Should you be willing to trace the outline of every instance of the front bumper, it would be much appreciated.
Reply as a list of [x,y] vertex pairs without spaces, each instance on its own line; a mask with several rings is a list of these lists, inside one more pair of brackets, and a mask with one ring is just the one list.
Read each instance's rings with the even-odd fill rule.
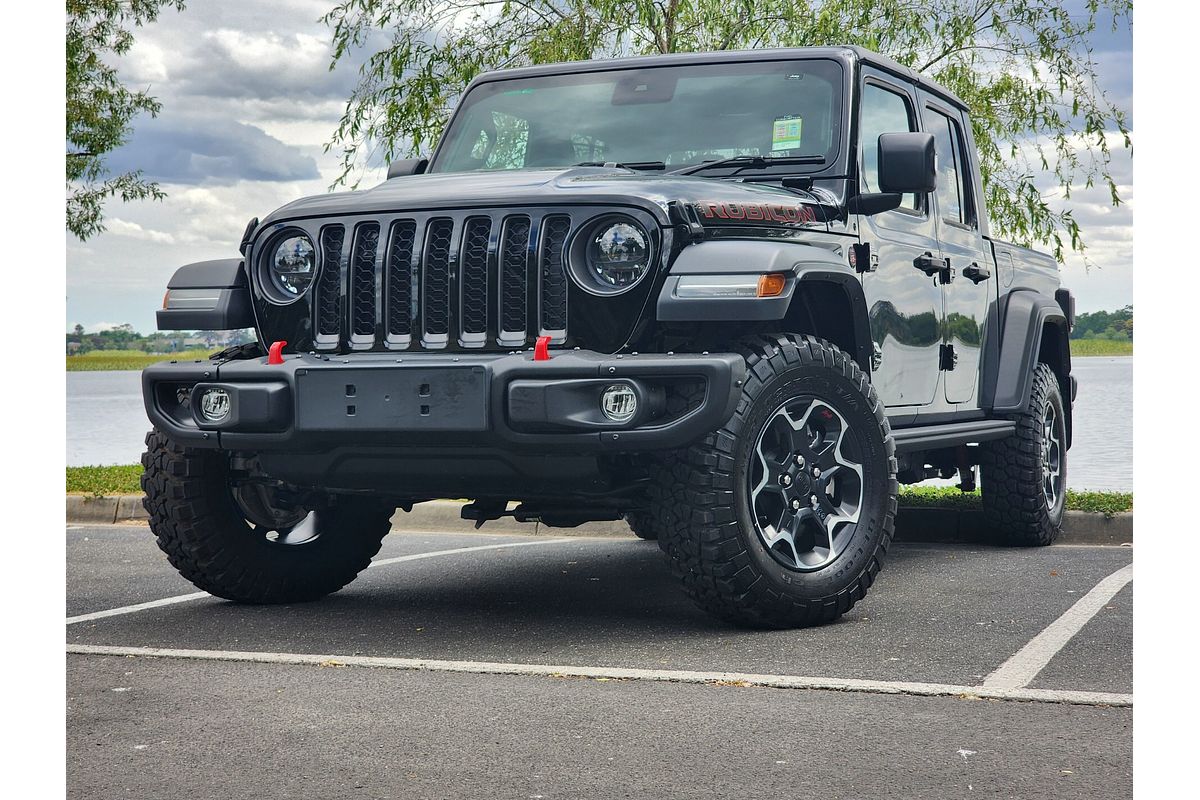
[[[151,423],[169,436],[192,446],[244,451],[312,453],[350,448],[484,448],[582,454],[677,448],[722,425],[732,415],[744,379],[745,361],[737,354],[608,355],[585,351],[555,352],[549,361],[534,361],[530,352],[505,355],[393,354],[375,353],[344,356],[287,355],[283,364],[271,365],[264,359],[217,362],[165,362],[143,371],[143,398]],[[599,412],[599,396],[612,383],[629,384],[639,399],[638,412],[626,423],[613,423]],[[228,415],[218,423],[205,420],[199,399],[207,389],[224,389],[230,397]],[[685,386],[704,389],[700,404],[674,412],[665,397]]]

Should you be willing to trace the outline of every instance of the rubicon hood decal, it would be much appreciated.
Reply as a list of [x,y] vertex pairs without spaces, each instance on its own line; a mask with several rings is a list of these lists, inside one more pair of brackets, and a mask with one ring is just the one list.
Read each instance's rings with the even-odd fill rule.
[[817,214],[811,206],[779,203],[751,202],[719,202],[707,201],[694,204],[697,210],[705,220],[764,222],[771,222],[795,225],[804,225],[818,222]]

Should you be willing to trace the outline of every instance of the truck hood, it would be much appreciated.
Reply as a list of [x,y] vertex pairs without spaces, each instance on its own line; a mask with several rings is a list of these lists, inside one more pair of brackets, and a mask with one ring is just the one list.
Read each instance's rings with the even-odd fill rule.
[[568,168],[418,175],[395,178],[367,190],[311,196],[288,204],[264,218],[263,225],[303,218],[453,209],[571,205],[637,205],[654,214],[665,225],[676,221],[668,217],[668,206],[675,201],[694,208],[700,224],[802,227],[828,230],[828,223],[841,213],[833,197],[819,190],[807,191],[722,179],[638,172],[621,168],[575,167]]

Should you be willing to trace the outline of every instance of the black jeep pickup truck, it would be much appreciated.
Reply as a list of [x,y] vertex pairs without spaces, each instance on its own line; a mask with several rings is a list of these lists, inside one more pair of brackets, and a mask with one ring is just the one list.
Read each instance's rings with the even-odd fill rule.
[[144,401],[151,423],[143,482],[152,528],[172,564],[199,588],[234,601],[270,603],[315,599],[350,583],[377,552],[394,510],[435,498],[469,498],[462,515],[480,523],[507,515],[556,527],[624,518],[639,537],[657,540],[687,592],[707,611],[743,625],[782,627],[832,621],[865,595],[881,567],[893,533],[899,484],[959,474],[962,488],[973,489],[978,466],[987,518],[1013,544],[1048,544],[1061,530],[1074,389],[1068,345],[1074,305],[1052,258],[991,238],[968,111],[953,94],[889,59],[852,47],[678,55],[540,66],[480,75],[465,92],[432,156],[392,163],[387,181],[369,190],[302,198],[248,224],[237,258],[191,264],[176,271],[158,318],[159,329],[256,330],[258,341],[197,362],[156,364],[143,372]]

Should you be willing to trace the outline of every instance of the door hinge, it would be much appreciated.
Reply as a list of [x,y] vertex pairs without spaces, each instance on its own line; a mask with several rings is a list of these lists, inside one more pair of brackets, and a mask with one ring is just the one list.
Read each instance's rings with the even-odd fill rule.
[[948,284],[952,282],[954,274],[949,258],[940,258],[934,256],[928,251],[914,259],[913,263],[916,268],[922,270],[926,275],[938,277],[939,284]]
[[872,253],[870,243],[859,243],[851,245],[849,255],[850,264],[858,273],[875,272],[878,266],[879,258],[877,254]]
[[958,356],[953,345],[947,344],[941,344],[939,350],[939,369],[945,371],[953,371],[957,364]]

